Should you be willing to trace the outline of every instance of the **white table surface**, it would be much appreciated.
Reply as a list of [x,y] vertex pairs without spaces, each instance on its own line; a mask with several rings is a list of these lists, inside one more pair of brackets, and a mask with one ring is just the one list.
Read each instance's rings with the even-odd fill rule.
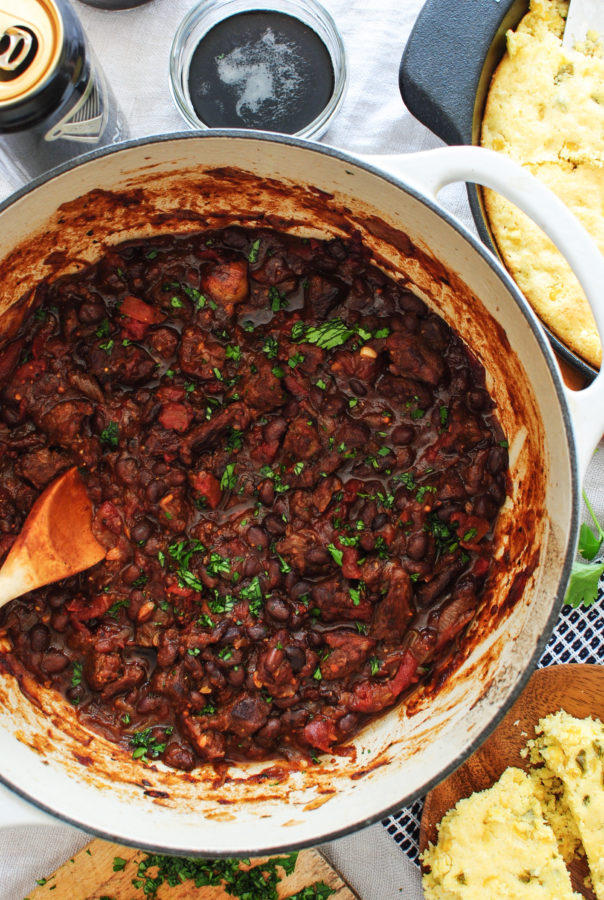
[[[403,105],[398,88],[398,70],[402,49],[423,0],[322,0],[338,24],[345,43],[350,67],[350,82],[344,104],[322,142],[350,151],[364,153],[410,152],[438,146],[441,142],[410,116]],[[196,0],[155,0],[137,9],[115,12],[98,10],[72,0],[125,115],[131,137],[187,129],[173,104],[168,85],[168,55],[175,30]],[[419,872],[379,824],[326,846],[328,855],[364,900],[421,900]],[[15,826],[15,811],[0,791],[0,900],[22,900],[35,885],[35,879],[48,874],[90,839],[85,833],[60,825],[48,828]],[[471,221],[464,187],[457,185],[444,190],[439,197],[445,206],[470,228]],[[600,465],[591,468],[587,478],[597,507],[604,510],[604,494],[600,496]],[[0,199],[4,199],[14,188],[0,175]],[[59,898],[55,900],[77,900],[81,898]]]

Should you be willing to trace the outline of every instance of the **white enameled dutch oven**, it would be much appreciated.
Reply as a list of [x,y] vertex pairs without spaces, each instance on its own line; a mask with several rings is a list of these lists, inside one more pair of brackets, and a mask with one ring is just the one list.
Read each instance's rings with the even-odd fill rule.
[[56,172],[19,192],[0,208],[0,284],[3,333],[16,325],[13,304],[41,278],[52,278],[96,259],[106,245],[136,236],[221,226],[228,222],[276,227],[314,236],[346,235],[358,229],[381,268],[404,280],[459,332],[483,366],[510,446],[511,489],[497,523],[496,553],[483,600],[458,663],[440,685],[429,684],[356,737],[356,758],[323,756],[318,764],[290,771],[278,763],[232,767],[222,781],[209,766],[187,774],[131,759],[130,753],[79,727],[73,708],[46,690],[25,684],[36,703],[26,698],[10,675],[0,674],[0,779],[14,792],[2,791],[3,819],[21,823],[64,820],[111,839],[168,852],[213,856],[250,854],[318,843],[375,821],[430,789],[454,768],[487,736],[523,687],[543,649],[559,613],[575,551],[581,478],[604,427],[604,374],[577,395],[566,389],[541,327],[496,259],[435,201],[437,190],[452,181],[472,181],[499,190],[541,224],[568,257],[594,308],[601,335],[604,331],[604,258],[558,200],[509,161],[479,148],[446,148],[415,155],[361,160],[324,146],[268,135],[210,132],[204,135],[173,135],[127,144]]

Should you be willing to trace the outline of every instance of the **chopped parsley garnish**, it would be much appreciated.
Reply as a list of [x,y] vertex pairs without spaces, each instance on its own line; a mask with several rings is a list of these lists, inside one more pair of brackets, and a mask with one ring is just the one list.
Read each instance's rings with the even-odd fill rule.
[[271,305],[271,310],[274,312],[287,308],[288,304],[287,298],[274,286],[270,286],[268,295]]
[[231,359],[236,362],[240,362],[242,351],[240,345],[228,345],[226,349],[225,354],[227,359]]
[[104,350],[108,355],[110,355],[114,346],[114,342],[113,338],[108,340],[100,343],[99,345],[100,349]]
[[187,297],[194,302],[196,309],[203,309],[205,306],[207,301],[205,297],[201,292],[184,281],[179,285]]
[[260,239],[258,238],[253,242],[248,254],[248,260],[250,263],[254,263],[257,261],[260,244]]
[[[129,598],[121,598],[112,604],[107,611],[108,615],[117,620],[119,610],[122,608],[128,607],[129,603]],[[147,581],[146,576],[142,576],[144,579],[143,584]],[[135,581],[132,587],[137,586]]]
[[98,338],[102,338],[106,337],[110,334],[111,328],[109,320],[107,317],[105,317],[95,332],[95,333]]
[[288,366],[293,369],[299,364],[304,361],[305,355],[301,353],[294,353],[288,360]]
[[206,566],[206,571],[211,577],[230,576],[231,574],[231,564],[229,559],[223,557],[215,551],[210,554],[210,559]]
[[101,431],[100,440],[102,444],[113,448],[117,448],[119,440],[119,428],[118,423],[114,421],[110,421],[106,427]]
[[[153,727],[148,727],[142,731],[134,733],[130,739],[130,746],[133,751],[132,756],[135,759],[139,759],[146,761],[149,757],[153,759],[158,758],[164,751],[168,741],[160,741],[152,735]],[[173,733],[172,725],[164,729],[164,734],[166,738]]]
[[235,472],[235,463],[228,463],[225,468],[220,481],[220,488],[223,490],[232,490],[236,487],[237,479]]
[[371,675],[376,675],[380,668],[381,664],[379,659],[375,656],[370,658],[369,662],[370,666]]
[[278,350],[278,342],[276,338],[272,336],[267,336],[262,346],[262,351],[266,354],[269,359],[273,359],[277,356]]
[[230,426],[227,432],[225,445],[228,450],[239,450],[243,447],[244,432],[231,426]]
[[[168,546],[168,552],[172,560],[177,564],[176,573],[181,587],[189,587],[200,592],[203,588],[203,584],[194,574],[190,568],[190,562],[194,553],[204,551],[205,547],[201,542],[194,540],[181,540]],[[165,556],[160,550],[157,555],[161,565],[163,566],[165,561]]]
[[334,561],[337,565],[342,566],[343,554],[343,550],[339,549],[332,543],[327,545],[327,548]]
[[305,463],[303,461],[299,461],[294,464],[293,469],[295,475],[300,475],[302,471],[304,468]]
[[83,663],[77,659],[73,664],[73,668],[71,682],[71,686],[74,687],[81,685],[83,674]]
[[359,588],[355,588],[351,587],[349,590],[349,594],[353,602],[354,607],[360,605],[361,592]]
[[[298,853],[294,852],[286,856],[272,858],[251,867],[249,859],[206,859],[174,857],[156,854],[148,854],[139,863],[136,877],[133,881],[133,886],[151,900],[157,899],[159,889],[164,885],[176,887],[190,881],[191,887],[222,886],[224,892],[241,900],[275,900],[278,895],[277,888],[283,876],[291,875],[295,868]],[[323,882],[317,882],[288,897],[288,900],[327,900],[335,891]]]

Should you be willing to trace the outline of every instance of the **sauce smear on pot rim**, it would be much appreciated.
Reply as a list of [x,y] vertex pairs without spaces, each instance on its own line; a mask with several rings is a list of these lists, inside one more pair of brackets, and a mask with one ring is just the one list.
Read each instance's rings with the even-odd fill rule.
[[492,556],[492,530],[507,488],[507,446],[484,382],[484,372],[455,333],[418,298],[376,269],[359,239],[322,241],[273,232],[232,227],[185,237],[167,236],[119,245],[86,271],[37,287],[28,319],[0,355],[0,554],[5,556],[39,492],[68,466],[79,465],[95,508],[94,532],[109,552],[95,568],[14,601],[0,612],[0,631],[13,646],[4,661],[17,676],[25,672],[65,694],[86,726],[129,748],[134,757],[188,770],[202,763],[307,756],[342,748],[362,726],[400,700],[456,647],[477,608]]

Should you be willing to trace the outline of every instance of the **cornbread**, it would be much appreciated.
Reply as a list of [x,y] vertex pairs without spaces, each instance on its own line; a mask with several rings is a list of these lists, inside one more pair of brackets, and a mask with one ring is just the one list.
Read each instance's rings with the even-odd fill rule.
[[[514,159],[549,187],[577,216],[604,254],[604,44],[592,33],[585,45],[572,49],[564,48],[561,41],[568,7],[568,0],[531,0],[530,8],[516,30],[507,33],[507,51],[493,77],[484,113],[481,144]],[[485,203],[490,227],[505,264],[542,321],[564,343],[593,366],[600,366],[601,347],[595,323],[583,291],[564,258],[540,229],[501,195],[485,190]]]
[[535,729],[537,737],[529,742],[520,755],[529,760],[531,767],[528,773],[510,766],[493,787],[462,800],[446,814],[438,827],[438,843],[427,848],[422,857],[426,872],[422,881],[426,900],[472,900],[491,897],[500,900],[523,900],[528,897],[555,900],[579,897],[573,891],[565,863],[569,864],[579,855],[587,855],[591,883],[598,900],[604,900],[604,724],[593,718],[578,719],[562,710],[541,719]]
[[563,782],[542,763],[537,750],[534,757],[540,762],[540,767],[531,769],[528,774],[532,784],[532,789],[540,804],[546,821],[552,829],[557,841],[559,851],[567,864],[578,856],[583,856],[584,852],[578,830],[565,798]]
[[564,784],[564,799],[568,805],[587,856],[594,891],[599,900],[604,900],[604,727],[600,721],[591,718],[577,719],[561,711],[540,720],[538,728],[539,736],[535,742],[535,746],[546,766]]
[[455,808],[447,813],[440,824],[438,846],[431,845],[423,855],[423,863],[431,868],[422,881],[426,900],[483,900],[490,898],[503,900],[580,900],[580,896],[573,892],[569,875],[559,852],[553,831],[545,821],[539,802],[534,794],[531,781],[525,772],[517,768],[508,768],[493,787],[458,802]]

